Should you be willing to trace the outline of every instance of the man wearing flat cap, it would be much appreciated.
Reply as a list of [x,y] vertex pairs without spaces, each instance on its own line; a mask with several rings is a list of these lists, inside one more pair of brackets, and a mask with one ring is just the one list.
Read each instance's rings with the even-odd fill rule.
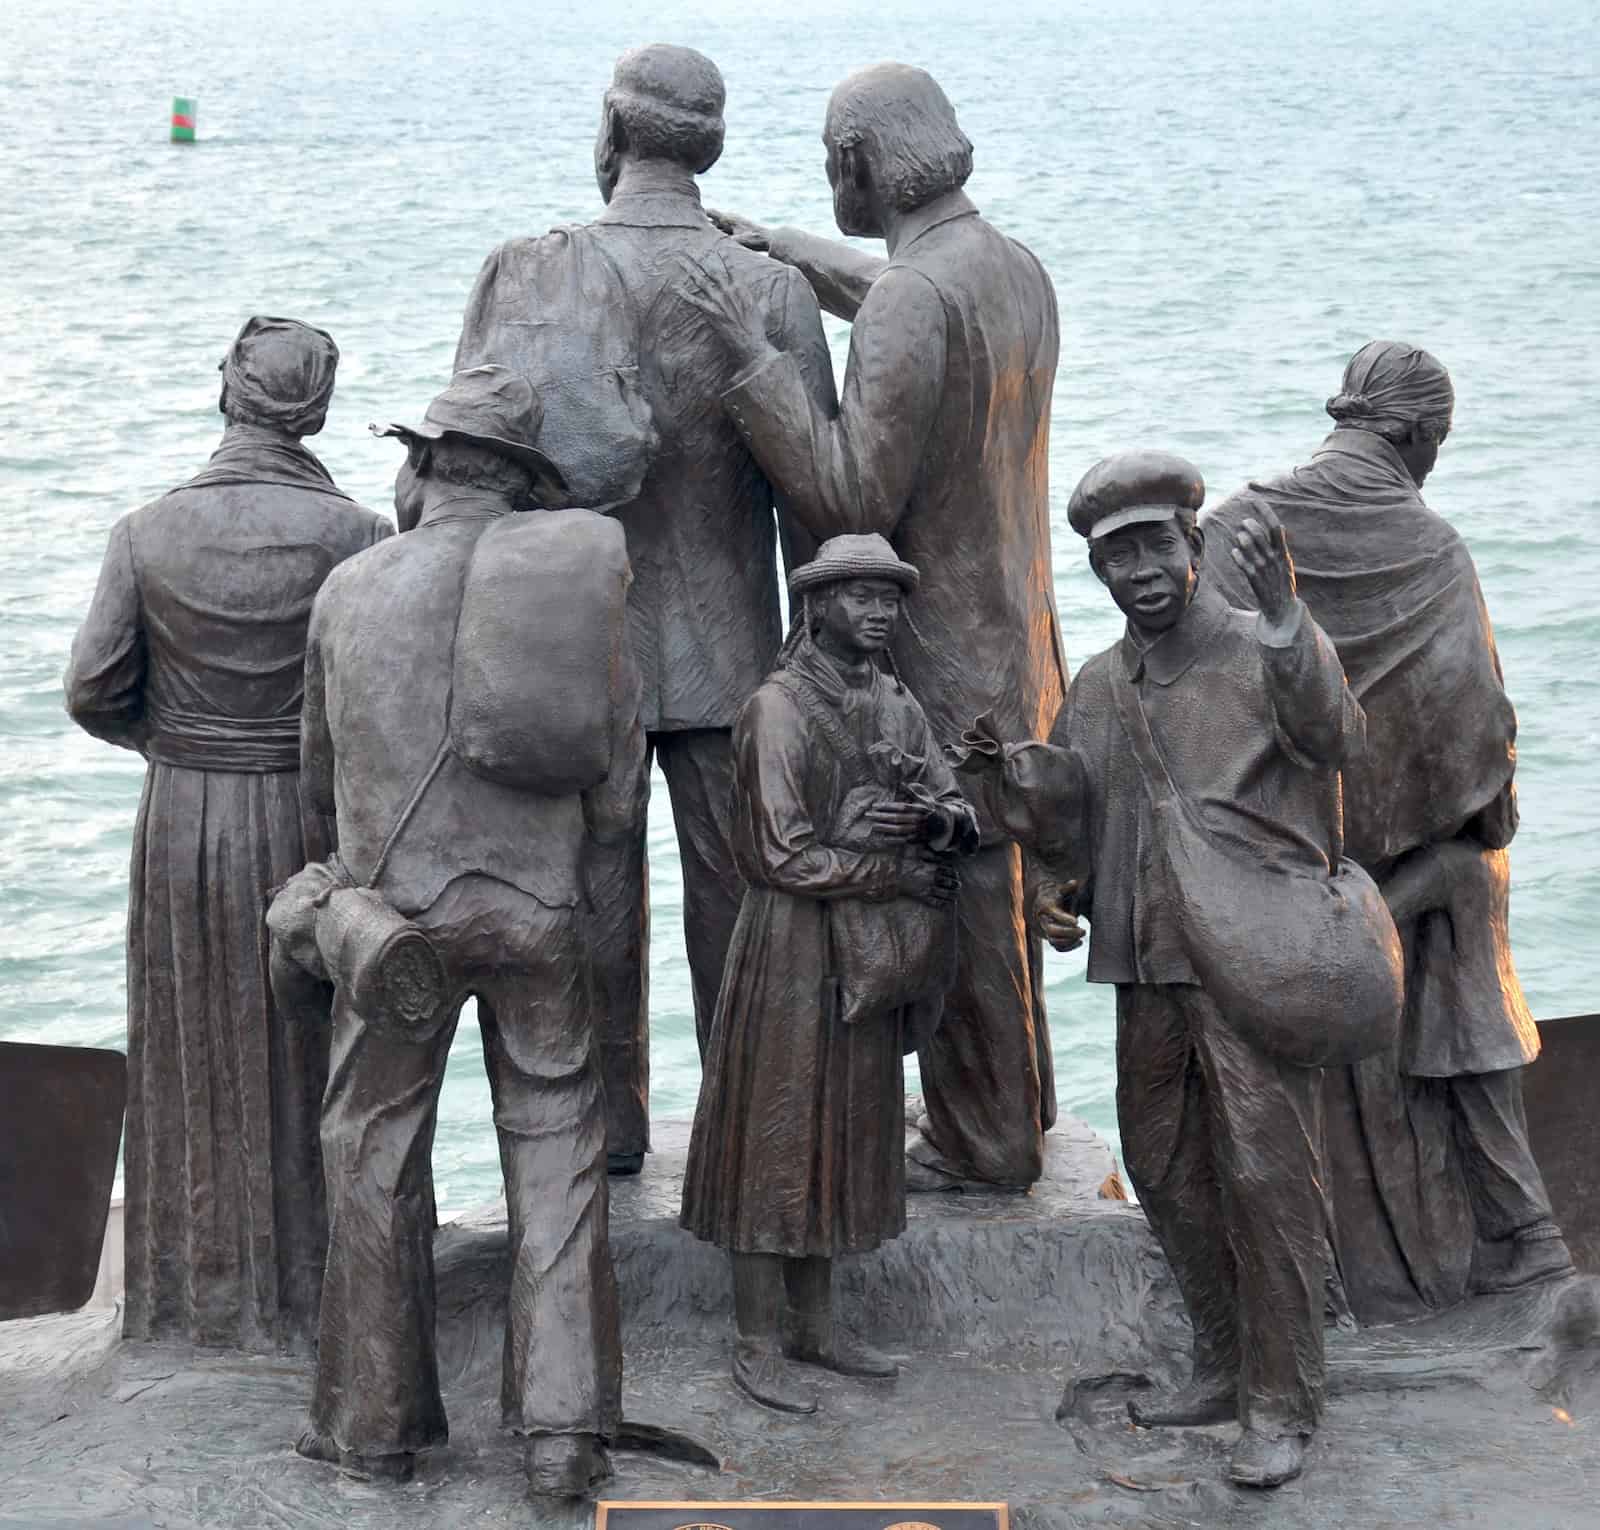
[[609,1256],[603,1098],[587,992],[582,862],[585,844],[631,829],[632,782],[643,747],[633,707],[615,707],[607,776],[590,791],[540,794],[485,775],[458,749],[451,708],[461,708],[459,635],[479,541],[516,511],[547,504],[565,484],[539,446],[540,406],[527,380],[500,367],[459,371],[416,428],[389,427],[406,445],[395,494],[405,533],[340,569],[313,611],[306,665],[304,780],[317,808],[338,813],[339,857],[329,869],[343,885],[371,889],[432,942],[451,999],[437,1026],[416,1035],[361,1007],[342,984],[335,998],[332,1072],[321,1121],[331,1220],[310,1428],[298,1445],[303,1455],[405,1478],[417,1452],[448,1438],[435,1355],[431,1151],[440,1088],[461,1002],[476,996],[504,1168],[512,1250],[503,1404],[507,1425],[525,1437],[529,1482],[537,1494],[575,1496],[608,1474],[605,1443],[620,1423],[621,1355],[616,1290]]
[[1509,844],[1517,828],[1515,712],[1508,696],[1476,568],[1460,535],[1425,503],[1420,492],[1450,431],[1455,397],[1448,371],[1429,351],[1381,340],[1358,350],[1326,408],[1336,427],[1304,466],[1235,495],[1209,515],[1208,573],[1237,605],[1255,603],[1238,567],[1215,554],[1263,501],[1273,507],[1305,566],[1300,595],[1334,643],[1367,717],[1368,750],[1344,772],[1344,826],[1350,854],[1376,878],[1399,925],[1406,964],[1406,1016],[1398,1050],[1328,1072],[1327,1124],[1334,1241],[1346,1298],[1362,1322],[1389,1322],[1452,1306],[1471,1291],[1504,1290],[1568,1275],[1574,1267],[1528,1141],[1521,1070],[1539,1054],[1539,1035],[1518,980],[1509,942]]
[[[1090,563],[1128,621],[1120,641],[1081,665],[1050,739],[1072,786],[1055,810],[1044,807],[1027,839],[1050,875],[1034,912],[1045,935],[1061,950],[1081,942],[1080,917],[1092,925],[1087,980],[1117,986],[1118,1115],[1126,1164],[1140,1201],[1173,1269],[1194,1327],[1193,1378],[1182,1390],[1132,1408],[1143,1426],[1211,1423],[1238,1417],[1245,1426],[1230,1466],[1236,1483],[1270,1488],[1296,1475],[1323,1406],[1324,1214],[1315,1137],[1320,1070],[1284,1062],[1200,978],[1205,965],[1181,925],[1183,888],[1169,868],[1176,815],[1188,816],[1247,866],[1274,865],[1324,883],[1338,864],[1339,767],[1361,745],[1362,712],[1345,685],[1336,654],[1299,599],[1284,535],[1266,510],[1242,526],[1228,550],[1255,595],[1260,614],[1235,609],[1200,571],[1203,539],[1195,524],[1204,484],[1192,464],[1168,453],[1138,450],[1102,460],[1083,477],[1069,502],[1070,525],[1088,541]],[[1233,896],[1226,882],[1190,892],[1213,902],[1225,933]]]
[[[719,265],[702,261],[696,295],[716,319],[740,369],[725,401],[759,460],[814,536],[877,531],[925,572],[916,617],[896,633],[894,657],[941,741],[953,745],[975,717],[988,713],[1007,735],[1035,737],[1049,728],[1061,703],[1067,675],[1055,608],[1049,531],[1048,435],[1059,340],[1054,289],[1036,256],[986,222],[963,188],[973,169],[973,150],[939,84],[922,69],[886,62],[847,77],[830,97],[822,135],[840,232],[885,239],[887,263],[835,242],[777,229],[752,241],[807,275],[825,306],[854,326],[843,387],[820,403],[807,395],[795,359],[770,342]],[[1043,1133],[1055,1120],[1055,1086],[1042,990],[1042,952],[1022,919],[1025,896],[1021,855],[987,820],[984,848],[965,869],[960,960],[944,1024],[919,1054],[926,1115],[911,1146],[911,1184],[924,1190],[977,1186],[1025,1189],[1043,1173]]]
[[301,440],[321,430],[334,385],[339,349],[326,332],[287,318],[251,317],[221,363],[224,436],[203,472],[114,524],[91,608],[75,640],[65,679],[67,711],[90,734],[141,754],[148,763],[131,864],[128,933],[128,1098],[125,1149],[126,1336],[266,1350],[312,1346],[326,1235],[317,1117],[327,1070],[327,1018],[286,1015],[270,991],[261,930],[270,890],[307,861],[330,853],[332,819],[302,814],[299,739],[303,662],[312,601],[332,569],[392,533],[390,523],[350,500]]
[[732,1255],[736,1312],[735,1383],[758,1402],[792,1412],[814,1411],[817,1396],[796,1363],[860,1377],[892,1377],[896,1362],[836,1327],[830,1302],[832,1259],[871,1250],[905,1229],[903,1054],[937,1017],[954,952],[955,855],[977,848],[977,821],[942,758],[921,708],[883,656],[920,577],[879,535],[835,537],[789,578],[796,618],[777,667],[741,711],[735,730],[735,848],[746,885],[713,1027],[684,1180],[682,1226]]
[[[683,257],[723,252],[730,276],[774,345],[794,356],[805,389],[819,400],[832,394],[831,364],[816,298],[800,274],[740,248],[713,227],[702,208],[697,181],[722,155],[725,88],[714,62],[691,49],[657,43],[623,55],[604,98],[594,164],[605,208],[589,226],[507,241],[488,257],[468,305],[455,364],[502,363],[531,377],[546,404],[544,443],[570,483],[566,504],[610,509],[624,527],[634,578],[628,600],[629,636],[643,688],[642,716],[652,758],[667,779],[683,877],[684,921],[697,1039],[703,1053],[740,896],[727,814],[732,782],[731,731],[738,709],[761,682],[783,639],[776,566],[778,493],[719,402],[736,368],[700,313],[680,300]],[[611,1160],[616,1171],[636,1170],[648,1145],[647,911],[643,812],[636,833],[616,850],[598,852],[596,871],[610,886],[597,900],[607,927],[597,943]],[[642,803],[650,789],[647,769],[637,782]],[[786,559],[797,551],[785,524]]]

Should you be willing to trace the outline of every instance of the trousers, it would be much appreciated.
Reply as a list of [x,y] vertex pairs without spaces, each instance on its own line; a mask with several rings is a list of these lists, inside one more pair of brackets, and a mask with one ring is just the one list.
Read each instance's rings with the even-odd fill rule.
[[1453,1108],[1455,1134],[1479,1239],[1496,1242],[1552,1219],[1552,1207],[1530,1146],[1523,1097],[1522,1067],[1488,1073],[1452,1077],[1448,1082]]
[[1040,1179],[1043,1167],[1043,1132],[1054,1124],[1056,1107],[1053,1065],[1042,991],[1042,951],[1026,926],[1023,857],[1015,844],[985,848],[960,864],[958,959],[955,981],[946,996],[942,1024],[918,1052],[927,1119],[926,1136],[945,1169],[963,1178],[1025,1187]]
[[1237,1376],[1240,1417],[1245,1425],[1271,1435],[1311,1434],[1321,1417],[1325,1390],[1324,1340],[1325,1216],[1318,1150],[1321,1071],[1280,1064],[1248,1043],[1198,986],[1117,985],[1117,1107],[1126,1165],[1147,1218],[1171,1265],[1194,1329],[1195,1379]]
[[415,1451],[448,1439],[436,1357],[433,1243],[436,1220],[431,1165],[439,1092],[461,1002],[476,995],[508,1207],[511,1273],[501,1398],[504,1423],[521,1434],[612,1433],[620,1422],[622,1361],[618,1296],[609,1250],[604,1109],[578,912],[545,905],[495,879],[458,877],[415,922],[429,933],[459,994],[457,1011],[430,1040],[406,1040],[335,994],[331,1066],[321,1125],[330,1225],[311,1424],[344,1449],[371,1456]]
[[638,828],[633,836],[613,845],[588,847],[594,984],[606,1102],[608,1150],[614,1154],[641,1154],[649,1148],[648,892],[646,814],[652,760],[659,761],[668,786],[683,878],[683,916],[698,1048],[704,1058],[727,953],[743,892],[731,845],[733,771],[730,729],[651,732],[639,781]]

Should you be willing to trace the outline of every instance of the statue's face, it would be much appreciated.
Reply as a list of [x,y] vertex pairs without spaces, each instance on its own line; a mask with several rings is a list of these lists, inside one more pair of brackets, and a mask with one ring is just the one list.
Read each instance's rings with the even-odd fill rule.
[[903,598],[902,589],[891,580],[860,579],[841,582],[828,591],[818,635],[826,649],[840,656],[855,659],[879,652],[890,642],[898,622]]
[[1195,547],[1175,518],[1163,521],[1136,523],[1114,531],[1095,542],[1095,570],[1130,623],[1147,632],[1162,632],[1172,627],[1179,619],[1193,595],[1197,578]]
[[842,151],[829,134],[825,133],[826,170],[833,197],[836,223],[842,234],[860,237],[881,237],[883,232],[872,201],[865,187],[858,183],[858,176],[863,166],[859,148]]

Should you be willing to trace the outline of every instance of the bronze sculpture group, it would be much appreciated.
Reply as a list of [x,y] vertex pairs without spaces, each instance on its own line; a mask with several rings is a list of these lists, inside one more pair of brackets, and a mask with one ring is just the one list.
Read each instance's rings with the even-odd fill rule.
[[[329,336],[286,319],[251,319],[223,362],[224,442],[199,476],[119,522],[65,681],[74,720],[148,760],[129,900],[128,1335],[318,1354],[305,1455],[400,1478],[447,1430],[434,1355],[432,1134],[445,1057],[464,998],[478,999],[513,1247],[502,1403],[538,1495],[577,1496],[604,1478],[620,1415],[622,1346],[607,1226],[607,1174],[637,1172],[648,1149],[643,825],[651,757],[666,773],[678,834],[702,1076],[681,1223],[733,1259],[736,1386],[770,1408],[813,1411],[805,1366],[888,1379],[897,1363],[833,1322],[831,1264],[900,1233],[907,1190],[1025,1190],[1039,1178],[1056,1095],[1041,993],[1041,940],[1070,950],[1090,925],[1089,980],[1117,985],[1118,1112],[1129,1172],[1194,1323],[1191,1383],[1132,1412],[1144,1427],[1241,1420],[1232,1479],[1265,1488],[1295,1476],[1324,1404],[1322,1320],[1329,1301],[1377,1321],[1570,1272],[1522,1120],[1520,1069],[1538,1050],[1506,935],[1515,724],[1469,554],[1418,493],[1451,424],[1450,378],[1429,353],[1379,342],[1358,353],[1329,409],[1337,428],[1304,468],[1241,492],[1202,519],[1202,476],[1179,456],[1132,450],[1092,466],[1067,511],[1127,628],[1068,685],[1051,580],[1046,452],[1058,340],[1054,291],[1035,257],[987,223],[964,193],[973,151],[934,80],[900,64],[863,70],[834,91],[823,133],[839,231],[884,239],[888,258],[702,209],[695,180],[722,151],[722,78],[702,54],[660,45],[625,55],[605,96],[595,169],[606,208],[592,224],[501,245],[471,293],[452,377],[418,426],[398,427],[397,537],[337,489],[300,440],[322,427],[338,354]],[[902,1057],[919,1056],[927,1112],[906,1147]],[[852,321],[850,360],[836,392],[821,309]],[[790,633],[781,632],[778,553],[788,569]]]

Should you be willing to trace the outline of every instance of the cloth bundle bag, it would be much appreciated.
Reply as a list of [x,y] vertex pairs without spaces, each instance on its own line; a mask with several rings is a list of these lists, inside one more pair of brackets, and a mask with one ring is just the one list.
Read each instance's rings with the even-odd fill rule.
[[626,592],[631,581],[624,531],[617,521],[584,509],[526,513],[502,518],[481,535],[468,567],[454,649],[448,745],[469,770],[499,784],[548,796],[572,795],[598,785],[608,774],[616,714],[633,678],[625,627]]
[[1165,876],[1166,916],[1176,921],[1182,947],[1208,997],[1267,1055],[1294,1066],[1316,1068],[1349,1064],[1394,1047],[1399,1035],[1404,996],[1402,951],[1395,925],[1379,890],[1367,872],[1332,848],[1333,872],[1280,869],[1230,852],[1212,835],[1168,772],[1137,691],[1114,663],[1112,688],[1118,713],[1133,749],[1153,809],[1158,874]]
[[[907,1036],[908,1051],[925,1041],[937,1026],[945,994],[955,978],[958,928],[955,902],[939,909],[904,895],[878,901],[851,897],[826,902],[830,966],[824,981],[834,985],[838,1018],[845,1024],[856,1024],[914,1006],[918,1010]],[[872,832],[865,815],[874,804],[894,800],[933,800],[926,788],[905,778],[917,765],[891,746],[875,745],[865,752],[804,676],[783,670],[773,678],[794,698],[838,759],[849,785],[828,836],[839,848],[869,849]]]

